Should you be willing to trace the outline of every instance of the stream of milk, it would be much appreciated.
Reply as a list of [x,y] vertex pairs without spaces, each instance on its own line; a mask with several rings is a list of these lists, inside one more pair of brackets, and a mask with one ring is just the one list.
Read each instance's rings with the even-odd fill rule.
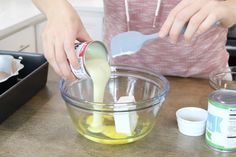
[[[87,61],[86,62],[86,68],[89,73],[93,83],[93,94],[94,102],[103,102],[105,88],[108,81],[111,73],[110,68],[108,61],[104,59],[99,59],[95,58]],[[103,126],[103,117],[101,113],[97,112],[93,112],[93,121],[89,129],[92,133],[93,132],[97,133],[102,132]],[[97,106],[93,109],[97,110],[96,109],[100,110],[102,107]]]

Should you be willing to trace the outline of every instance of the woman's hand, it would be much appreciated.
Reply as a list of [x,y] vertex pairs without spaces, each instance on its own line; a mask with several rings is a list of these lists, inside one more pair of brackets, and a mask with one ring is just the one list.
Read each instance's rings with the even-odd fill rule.
[[160,30],[160,37],[169,36],[171,42],[176,43],[181,32],[184,27],[187,27],[184,33],[184,37],[187,42],[191,41],[193,36],[201,34],[206,31],[214,25],[219,22],[221,26],[226,27],[230,27],[236,23],[236,0],[224,0],[226,1],[220,0],[182,0],[170,13],[167,18]]
[[65,79],[71,79],[69,80],[76,79],[71,71],[69,63],[75,68],[79,68],[78,60],[76,56],[74,45],[75,40],[84,41],[90,41],[92,40],[86,31],[79,17],[73,7],[65,0],[59,0],[55,3],[56,2],[50,4],[50,2],[42,0],[35,0],[40,8],[44,12],[47,17],[47,24],[42,35],[43,43],[44,54],[46,58],[55,71]]

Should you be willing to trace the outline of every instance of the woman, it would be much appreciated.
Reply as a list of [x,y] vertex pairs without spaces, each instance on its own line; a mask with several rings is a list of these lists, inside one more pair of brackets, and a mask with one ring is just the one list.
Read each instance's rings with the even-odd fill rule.
[[[164,75],[169,75],[187,77],[199,77],[206,78],[212,70],[226,66],[228,61],[228,54],[225,47],[227,28],[236,23],[236,9],[236,0],[227,0],[223,1],[217,0],[151,0],[148,1],[144,0],[104,0],[104,41],[108,46],[112,36],[122,32],[132,30],[139,31],[145,34],[155,33],[160,31],[160,36],[164,39],[155,40],[146,44],[138,53],[130,56],[123,56],[115,58],[114,62],[118,63],[144,67],[149,68]],[[36,4],[47,16],[48,22],[43,35],[44,50],[45,56],[58,74],[67,79],[74,79],[67,61],[67,58],[75,69],[78,65],[74,50],[74,42],[76,39],[80,41],[88,41],[92,40],[84,28],[80,19],[71,5],[65,0],[50,1],[44,0],[34,0]],[[185,25],[186,30],[183,36],[179,34]],[[221,26],[214,26],[219,22]]]

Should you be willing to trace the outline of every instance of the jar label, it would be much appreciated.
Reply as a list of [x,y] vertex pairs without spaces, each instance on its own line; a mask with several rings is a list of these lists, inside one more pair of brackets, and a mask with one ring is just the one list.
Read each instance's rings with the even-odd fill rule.
[[236,151],[236,110],[235,106],[228,106],[215,101],[214,101],[210,99],[208,101],[208,117],[206,129],[206,133],[205,137],[206,137],[207,144],[217,149],[225,151]]

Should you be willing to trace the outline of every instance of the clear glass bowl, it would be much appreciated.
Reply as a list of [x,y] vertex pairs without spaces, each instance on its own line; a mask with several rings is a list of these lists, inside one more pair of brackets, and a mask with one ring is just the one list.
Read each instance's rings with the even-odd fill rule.
[[[166,78],[160,75],[144,69],[125,66],[111,66],[111,76],[105,90],[103,102],[93,102],[93,85],[90,79],[70,81],[61,80],[60,87],[61,94],[65,102],[70,115],[77,130],[80,134],[93,141],[105,144],[121,144],[133,142],[142,138],[150,132],[155,124],[156,117],[160,107],[164,100],[169,89],[169,83]],[[117,103],[117,100],[122,96],[128,96],[133,95],[135,99],[135,102],[121,103]],[[102,124],[98,130],[94,130],[91,126],[97,119],[93,118],[98,116]],[[128,122],[130,122],[133,129],[131,133],[124,133],[119,131],[123,126],[125,130]]]
[[228,67],[218,70],[216,70],[211,73],[210,72],[209,78],[209,82],[210,86],[214,89],[219,89],[223,88],[232,90],[236,90],[236,66],[230,66],[232,67]]

